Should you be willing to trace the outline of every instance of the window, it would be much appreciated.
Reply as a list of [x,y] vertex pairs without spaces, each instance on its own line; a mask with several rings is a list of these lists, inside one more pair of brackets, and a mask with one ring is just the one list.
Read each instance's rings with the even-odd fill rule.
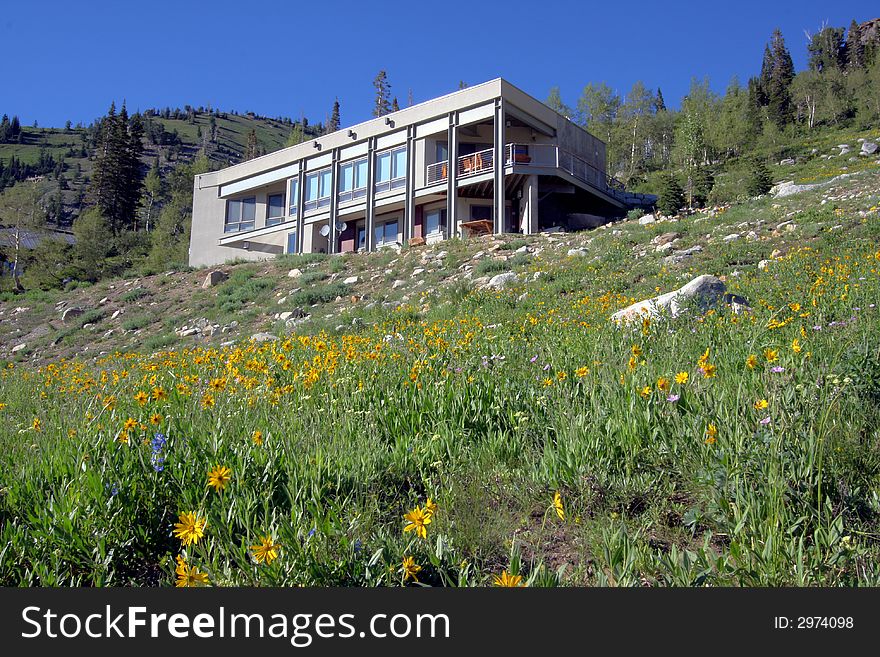
[[267,200],[267,213],[266,226],[271,226],[283,222],[285,215],[285,204],[284,193],[278,194],[269,194]]
[[376,179],[375,188],[376,192],[381,192],[399,188],[404,186],[407,173],[406,170],[407,162],[405,145],[397,148],[386,151],[376,154]]
[[305,175],[305,199],[304,208],[306,211],[328,206],[330,203],[332,172],[330,168]]
[[296,253],[296,231],[288,233],[287,238],[287,253]]
[[227,209],[224,230],[225,233],[230,233],[253,229],[256,212],[256,197],[249,197],[240,199],[232,200],[227,201]]
[[364,225],[358,225],[357,229],[356,250],[366,249],[366,229]]
[[298,178],[294,178],[290,180],[289,187],[289,215],[292,216],[296,215],[298,200]]
[[448,160],[448,147],[446,141],[438,142],[436,144],[436,157],[435,162],[442,162]]
[[366,196],[367,178],[367,158],[362,159],[340,165],[339,176],[340,176],[338,197],[340,202],[348,201]]
[[443,232],[446,222],[446,209],[437,209],[425,213],[424,220],[424,233],[426,236],[439,234]]
[[484,206],[472,205],[471,208],[471,220],[492,220],[492,206]]
[[375,227],[375,243],[377,247],[390,244],[396,243],[398,238],[398,222],[396,219]]

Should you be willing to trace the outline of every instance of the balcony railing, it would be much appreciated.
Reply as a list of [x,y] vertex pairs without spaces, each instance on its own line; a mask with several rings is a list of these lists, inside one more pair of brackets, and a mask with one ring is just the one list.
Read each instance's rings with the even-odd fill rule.
[[[558,168],[600,190],[623,191],[623,185],[580,157],[553,144],[518,144],[512,143],[505,146],[505,164]],[[490,148],[476,153],[460,156],[456,159],[457,175],[461,178],[494,170],[494,149]],[[426,172],[426,184],[431,185],[445,181],[448,176],[448,160],[427,165]]]

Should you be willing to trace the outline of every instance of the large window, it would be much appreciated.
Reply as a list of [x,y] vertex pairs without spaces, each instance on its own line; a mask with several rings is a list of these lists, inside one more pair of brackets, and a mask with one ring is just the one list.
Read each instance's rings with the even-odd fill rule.
[[228,200],[227,205],[224,230],[225,234],[254,229],[256,210],[256,197],[241,198],[243,199]]
[[348,201],[366,196],[367,178],[367,159],[363,158],[358,160],[341,164],[339,168],[339,193],[338,197],[340,202]]
[[288,233],[287,238],[287,248],[286,253],[296,253],[296,231]]
[[470,214],[471,216],[471,220],[492,220],[492,206],[488,206],[472,205]]
[[269,194],[267,200],[267,214],[266,225],[270,226],[278,224],[284,221],[285,213],[285,204],[284,193],[280,193],[278,194]]
[[362,224],[357,227],[357,231],[356,250],[366,249],[366,227]]
[[436,209],[425,213],[424,218],[424,230],[426,236],[435,235],[442,233],[445,227],[446,221],[446,209]]
[[298,195],[298,178],[292,178],[289,183],[289,194],[288,199],[289,215],[292,217],[296,215],[299,196]]
[[376,192],[381,192],[399,188],[404,186],[407,172],[406,171],[407,160],[406,155],[406,146],[396,148],[376,154],[376,179],[375,188]]
[[332,170],[329,168],[323,170],[307,174],[305,178],[305,196],[304,211],[312,210],[330,205]]
[[389,221],[374,228],[375,236],[375,244],[377,247],[396,243],[398,238],[398,221],[396,220]]

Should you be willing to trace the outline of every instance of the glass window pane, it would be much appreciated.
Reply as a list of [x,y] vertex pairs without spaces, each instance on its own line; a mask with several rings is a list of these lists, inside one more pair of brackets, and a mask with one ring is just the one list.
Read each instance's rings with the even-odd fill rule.
[[444,142],[436,142],[436,162],[440,162],[444,161],[448,159],[448,153],[447,142],[443,141]]
[[377,162],[376,181],[379,182],[390,180],[391,176],[391,154],[386,152],[377,156]]
[[400,149],[394,153],[394,169],[392,177],[395,178],[405,177],[406,173],[406,149]]
[[363,159],[355,163],[355,173],[354,188],[357,189],[365,188],[367,184],[367,160]]
[[305,187],[305,201],[311,201],[318,199],[318,174],[310,174],[306,176]]
[[341,167],[340,172],[340,192],[351,191],[354,187],[354,166],[351,164],[346,164]]
[[251,198],[242,199],[242,221],[253,222],[256,215],[256,201],[255,197],[249,197]]
[[397,239],[397,221],[393,221],[385,224],[385,242],[395,242]]
[[290,181],[289,190],[289,210],[292,215],[295,211],[296,206],[297,208],[298,198],[298,179],[294,179]]
[[331,172],[329,169],[319,173],[320,181],[320,191],[319,198],[323,198],[328,197],[331,193]]
[[241,201],[237,200],[229,200],[227,206],[227,223],[240,221],[241,217]]
[[435,210],[426,214],[425,218],[426,222],[426,233],[431,234],[439,231],[440,221],[440,214],[439,210]]
[[380,225],[374,228],[374,240],[377,245],[384,243],[384,227]]
[[284,194],[277,194],[275,195],[269,195],[268,200],[268,204],[267,217],[272,218],[284,216]]

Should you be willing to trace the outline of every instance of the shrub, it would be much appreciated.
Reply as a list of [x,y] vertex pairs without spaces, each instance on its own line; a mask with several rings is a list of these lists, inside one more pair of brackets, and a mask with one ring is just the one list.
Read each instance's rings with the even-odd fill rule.
[[289,297],[289,301],[295,306],[302,307],[310,306],[315,304],[333,301],[336,297],[346,295],[348,287],[340,282],[333,283],[314,287],[308,290],[303,290],[294,294]]
[[482,275],[506,271],[510,268],[508,262],[504,261],[499,261],[488,259],[482,261],[476,266],[475,271],[478,275]]
[[749,178],[748,178],[746,191],[750,196],[755,197],[763,195],[769,192],[773,185],[772,177],[764,162],[759,159],[755,159],[752,164]]
[[660,192],[657,207],[660,212],[665,215],[675,215],[683,206],[685,202],[684,194],[682,188],[673,175],[667,175],[662,179]]
[[646,214],[644,210],[640,208],[635,208],[628,211],[627,215],[627,219],[634,221],[637,220]]
[[141,329],[151,324],[153,320],[151,316],[144,314],[131,317],[125,320],[122,324],[122,328],[127,331],[133,331]]
[[123,302],[128,303],[132,302],[149,295],[151,293],[144,288],[135,288],[121,296],[120,299]]

